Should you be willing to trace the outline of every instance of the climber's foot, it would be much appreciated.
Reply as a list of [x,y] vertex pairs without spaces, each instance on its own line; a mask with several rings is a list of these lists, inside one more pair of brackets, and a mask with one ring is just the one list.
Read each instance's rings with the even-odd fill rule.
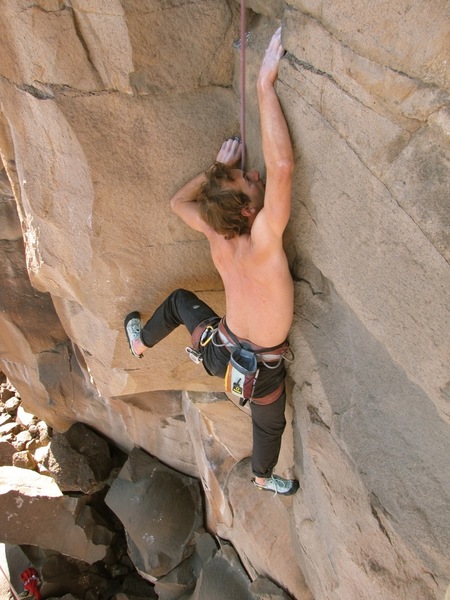
[[276,475],[272,475],[271,477],[265,478],[263,482],[258,482],[255,477],[252,480],[254,484],[258,489],[263,490],[270,491],[274,492],[274,495],[280,494],[285,495],[291,495],[295,493],[299,488],[299,481],[291,479],[286,479]]
[[129,346],[130,351],[135,357],[139,358],[143,358],[143,353],[146,349],[145,345],[141,342],[141,329],[140,314],[135,311],[127,315],[124,321],[124,326]]

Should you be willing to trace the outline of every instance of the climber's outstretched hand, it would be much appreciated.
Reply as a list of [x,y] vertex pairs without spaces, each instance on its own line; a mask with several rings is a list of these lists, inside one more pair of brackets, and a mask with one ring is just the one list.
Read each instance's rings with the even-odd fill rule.
[[242,151],[242,143],[240,139],[236,137],[233,137],[223,142],[223,143],[218,153],[215,161],[224,164],[231,167],[237,164],[241,157]]
[[261,65],[258,79],[258,83],[261,84],[268,83],[273,85],[278,75],[279,62],[284,53],[284,49],[281,43],[281,27],[279,27],[272,37],[268,47],[265,52],[265,55]]

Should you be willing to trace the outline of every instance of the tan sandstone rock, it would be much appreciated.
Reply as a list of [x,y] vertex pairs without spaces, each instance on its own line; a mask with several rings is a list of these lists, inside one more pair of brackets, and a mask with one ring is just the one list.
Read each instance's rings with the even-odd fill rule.
[[[81,420],[129,451],[137,445],[173,468],[204,481],[208,520],[232,541],[252,577],[267,576],[297,600],[376,600],[441,600],[450,582],[449,498],[450,392],[449,146],[448,7],[445,2],[343,0],[249,1],[247,63],[247,138],[249,167],[262,167],[255,83],[264,48],[281,20],[287,53],[281,64],[277,88],[293,139],[296,160],[292,215],[285,240],[296,284],[295,319],[289,336],[296,356],[289,368],[293,427],[281,465],[301,477],[302,491],[292,499],[259,497],[249,485],[247,414],[239,414],[234,436],[231,407],[225,402],[199,403],[194,394],[218,395],[223,384],[192,364],[183,351],[190,338],[181,328],[139,362],[129,354],[123,335],[123,317],[131,310],[140,310],[145,320],[170,291],[183,286],[195,291],[221,314],[224,310],[223,286],[213,267],[206,242],[169,212],[169,198],[185,181],[209,165],[224,137],[239,133],[239,56],[237,48],[239,3],[215,0],[139,3],[41,0],[34,4],[4,0],[0,28],[0,210],[0,362],[21,396],[25,408],[60,432]],[[201,447],[211,432],[212,448]],[[260,525],[269,521],[270,534]]]

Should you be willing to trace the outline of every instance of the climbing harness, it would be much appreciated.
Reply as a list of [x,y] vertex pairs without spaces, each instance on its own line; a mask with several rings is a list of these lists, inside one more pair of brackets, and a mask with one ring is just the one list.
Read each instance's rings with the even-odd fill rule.
[[287,341],[275,347],[262,349],[248,341],[242,340],[238,340],[228,327],[224,316],[218,326],[218,338],[223,343],[214,343],[218,345],[226,346],[231,352],[237,345],[253,352],[256,357],[258,362],[264,364],[264,366],[270,369],[276,369],[284,359],[288,362],[293,362],[294,356],[292,350]]
[[263,364],[266,368],[275,369],[281,364],[282,360],[293,361],[293,354],[288,342],[272,348],[264,349],[257,346],[248,341],[237,338],[228,327],[224,316],[219,323],[215,333],[220,341],[216,341],[213,336],[212,342],[216,347],[225,346],[230,353],[230,359],[225,377],[225,391],[232,393],[240,398],[239,402],[242,407],[249,401],[262,405],[270,404],[279,398],[284,388],[284,381],[275,390],[263,397],[253,398],[254,391],[259,373],[259,364]]
[[216,332],[219,319],[219,317],[213,317],[201,322],[194,330],[191,336],[191,346],[187,346],[185,349],[190,359],[196,364],[200,364],[203,360],[202,354],[205,348],[212,340]]
[[240,36],[241,34],[240,43],[240,82],[241,104],[241,113],[240,120],[242,149],[241,158],[241,169],[245,172],[246,155],[245,114],[246,109],[245,104],[245,57],[246,35],[246,4],[245,0],[241,0],[241,19],[240,23],[241,29]]
[[257,404],[266,405],[271,403],[278,399],[284,388],[284,381],[274,390],[265,396],[253,399],[254,392],[259,372],[259,364],[263,364],[267,369],[277,369],[283,360],[293,362],[293,353],[287,341],[272,348],[261,348],[245,340],[238,339],[227,326],[225,318],[213,317],[200,323],[194,330],[191,337],[191,345],[185,348],[188,355],[197,365],[203,361],[203,351],[210,342],[217,347],[224,347],[231,353],[224,380],[225,391],[239,397],[241,406],[245,405],[250,400]]
[[28,591],[30,593],[34,596],[35,600],[41,600],[41,596],[38,588],[39,584],[39,579],[38,574],[35,568],[30,567],[21,574],[21,578],[24,586],[24,590]]
[[[279,346],[267,350],[259,348],[250,342],[237,338],[228,327],[224,316],[218,327],[218,337],[222,343],[212,342],[219,346],[224,346],[230,351],[230,359],[225,377],[225,391],[232,393],[240,398],[239,403],[243,407],[248,401],[252,401],[259,372],[258,364],[261,363],[268,368],[278,368],[290,347],[287,342]],[[266,396],[254,400],[256,404],[268,404],[276,400],[282,392],[285,383],[281,383],[278,388]],[[268,362],[276,362],[271,367]]]

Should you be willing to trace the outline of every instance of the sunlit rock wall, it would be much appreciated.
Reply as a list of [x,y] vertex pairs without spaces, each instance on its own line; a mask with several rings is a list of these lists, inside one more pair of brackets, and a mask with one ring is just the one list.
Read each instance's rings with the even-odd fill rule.
[[131,310],[140,310],[145,319],[175,287],[191,288],[221,313],[224,309],[223,286],[212,265],[206,242],[169,212],[169,198],[188,178],[210,165],[223,138],[239,132],[239,2],[216,0],[168,2],[45,0],[34,2],[0,1],[0,149],[3,165],[0,184],[0,358],[2,367],[22,394],[24,405],[59,430],[78,420],[92,425],[128,451],[136,444],[186,474],[200,477],[206,493],[208,527],[232,541],[249,573],[268,575],[296,599],[441,599],[450,580],[450,432],[449,316],[450,107],[448,4],[426,0],[372,3],[364,0],[247,1],[247,133],[249,166],[262,167],[255,82],[265,46],[281,20],[285,50],[277,89],[291,130],[296,159],[293,211],[286,242],[296,286],[296,314],[290,337],[296,359],[290,366],[292,428],[287,432],[280,470],[300,476],[303,489],[292,499],[247,496],[250,418],[219,394],[222,384],[191,363],[182,349],[190,340],[180,329],[139,362],[129,354],[123,335],[123,317]]

